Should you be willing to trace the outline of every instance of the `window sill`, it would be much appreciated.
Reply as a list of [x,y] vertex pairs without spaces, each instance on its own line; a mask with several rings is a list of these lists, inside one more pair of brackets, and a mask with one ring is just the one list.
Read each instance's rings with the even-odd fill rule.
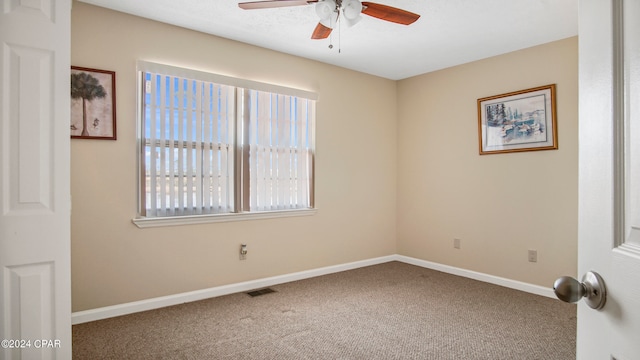
[[144,217],[131,219],[138,228],[145,228],[186,225],[224,222],[239,221],[256,220],[274,218],[294,217],[301,216],[310,216],[315,214],[318,209],[297,209],[295,210],[285,210],[243,213],[232,213],[224,214],[202,215],[146,218]]

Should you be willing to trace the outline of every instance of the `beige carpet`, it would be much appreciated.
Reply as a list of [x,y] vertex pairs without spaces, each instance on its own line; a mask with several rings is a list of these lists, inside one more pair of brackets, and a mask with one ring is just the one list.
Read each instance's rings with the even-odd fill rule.
[[383,264],[270,287],[277,292],[254,297],[241,293],[140,313],[73,326],[73,359],[493,359],[525,359],[575,360],[576,306],[559,301],[397,262]]

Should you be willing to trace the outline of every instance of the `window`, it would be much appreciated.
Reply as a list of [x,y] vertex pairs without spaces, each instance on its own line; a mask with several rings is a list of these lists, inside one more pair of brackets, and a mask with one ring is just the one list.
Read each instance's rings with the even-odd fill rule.
[[147,62],[139,62],[140,96],[140,186],[140,214],[143,219],[183,218],[195,215],[226,215],[235,216],[243,214],[313,209],[313,180],[315,95],[308,92]]

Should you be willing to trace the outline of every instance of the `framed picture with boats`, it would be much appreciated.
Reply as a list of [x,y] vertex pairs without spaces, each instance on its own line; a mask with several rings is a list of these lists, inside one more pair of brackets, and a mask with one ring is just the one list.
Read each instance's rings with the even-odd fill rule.
[[543,86],[477,99],[478,115],[479,155],[502,153],[542,150],[553,150],[558,148],[556,111],[555,92],[556,88],[555,84]]

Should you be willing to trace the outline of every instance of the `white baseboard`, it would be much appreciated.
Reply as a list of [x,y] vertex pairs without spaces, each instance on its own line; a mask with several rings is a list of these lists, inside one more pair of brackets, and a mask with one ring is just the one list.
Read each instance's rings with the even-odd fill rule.
[[551,298],[555,298],[552,289],[508,279],[409,257],[400,255],[391,255],[382,257],[348,263],[277,276],[183,293],[127,303],[72,313],[72,325],[78,324],[140,312],[185,303],[271,286],[359,268],[394,261],[398,261],[459,276],[465,277],[526,292]]
[[185,303],[251,290],[262,288],[275,285],[349,270],[367,266],[380,264],[396,260],[395,255],[382,257],[315,269],[271,277],[205,289],[133,302],[76,312],[72,313],[72,325],[140,312]]
[[423,260],[400,255],[396,255],[396,260],[402,262],[426,268],[472,279],[505,287],[530,293],[551,298],[556,298],[552,288],[548,288],[537,285],[531,284],[509,279],[486,274],[464,269]]

